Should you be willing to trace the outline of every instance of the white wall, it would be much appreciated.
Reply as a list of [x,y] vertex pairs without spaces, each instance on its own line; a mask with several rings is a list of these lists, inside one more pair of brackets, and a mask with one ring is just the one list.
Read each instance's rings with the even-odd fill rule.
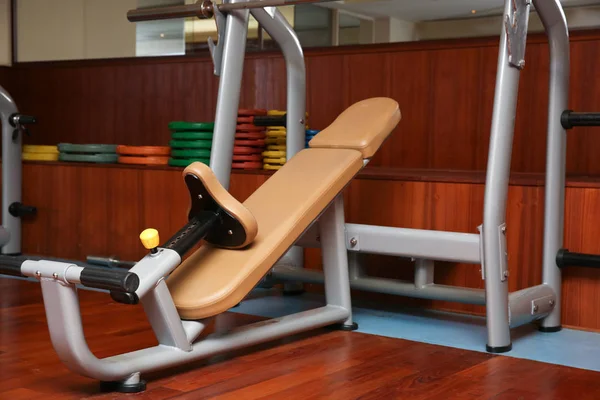
[[0,65],[4,66],[8,66],[12,64],[12,53],[11,49],[12,35],[12,31],[10,9],[10,0],[0,0]]
[[126,13],[129,9],[136,8],[136,0],[17,0],[17,25],[18,49],[17,56],[19,62],[85,59],[96,58],[135,57],[135,24],[129,23],[126,18]]
[[393,18],[390,18],[389,21],[390,31],[389,42],[403,42],[412,41],[416,40],[417,36],[416,25],[414,22],[401,20]]

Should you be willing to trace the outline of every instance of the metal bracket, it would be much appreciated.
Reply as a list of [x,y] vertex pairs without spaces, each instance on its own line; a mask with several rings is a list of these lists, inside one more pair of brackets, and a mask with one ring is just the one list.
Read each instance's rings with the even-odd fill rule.
[[501,276],[500,277],[501,281],[503,282],[507,280],[509,276],[508,263],[508,257],[506,237],[506,224],[504,223],[498,227],[499,233],[498,231],[499,245],[499,253],[498,255],[499,259]]
[[219,11],[218,7],[214,7],[214,16],[216,24],[217,30],[217,42],[216,46],[211,36],[208,39],[208,44],[211,56],[213,61],[214,67],[214,75],[220,76],[222,66],[222,62],[224,42],[224,38],[226,26],[226,17],[223,13]]
[[553,309],[555,305],[555,296],[549,295],[550,296],[545,296],[531,301],[531,315],[544,315],[550,313]]
[[485,269],[484,244],[484,240],[483,225],[479,225],[477,228],[479,232],[480,237],[479,242],[480,256],[480,260],[482,280],[485,280]]
[[525,65],[525,55],[529,16],[531,5],[531,0],[512,0],[513,5],[511,14],[505,16],[505,26],[507,37],[507,46],[509,57],[509,64],[521,70]]

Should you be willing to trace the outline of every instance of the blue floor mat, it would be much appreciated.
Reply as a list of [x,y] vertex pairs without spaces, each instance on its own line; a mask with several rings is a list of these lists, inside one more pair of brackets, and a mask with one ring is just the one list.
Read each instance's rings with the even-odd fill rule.
[[[360,305],[353,308],[354,319],[359,325],[358,332],[481,352],[485,352],[486,336],[485,318],[439,311],[407,309],[400,308],[384,311]],[[543,333],[538,331],[534,325],[530,324],[512,330],[513,350],[502,355],[513,357],[596,371],[600,372],[600,334],[591,332],[567,329],[554,333]],[[235,312],[272,318],[323,306],[325,301],[322,296],[311,294],[288,297],[275,294],[270,290],[257,289],[240,305],[230,311]]]

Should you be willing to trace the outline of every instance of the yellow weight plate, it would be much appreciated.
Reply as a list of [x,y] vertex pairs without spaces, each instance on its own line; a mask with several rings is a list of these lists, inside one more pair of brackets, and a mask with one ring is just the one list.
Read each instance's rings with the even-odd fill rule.
[[270,116],[282,116],[286,114],[286,111],[274,110],[268,110],[267,115]]
[[267,150],[270,151],[286,151],[287,147],[285,144],[272,144],[267,146]]
[[267,138],[265,139],[265,143],[268,145],[286,145],[286,138],[279,138],[276,137],[272,138]]
[[280,151],[266,151],[261,154],[265,157],[274,158],[282,158],[286,157],[286,152]]
[[282,168],[282,166],[280,165],[276,165],[264,164],[263,167],[264,170],[278,170]]
[[59,155],[58,153],[54,154],[42,153],[22,153],[22,160],[29,161],[58,161]]
[[267,131],[267,138],[273,138],[271,137],[281,138],[285,138],[286,136],[286,131]]
[[57,154],[58,156],[59,152],[57,146],[39,145],[23,145],[22,148],[23,153],[34,153],[53,154]]
[[285,157],[281,157],[283,158],[264,158],[263,161],[264,163],[269,164],[285,164],[287,160]]

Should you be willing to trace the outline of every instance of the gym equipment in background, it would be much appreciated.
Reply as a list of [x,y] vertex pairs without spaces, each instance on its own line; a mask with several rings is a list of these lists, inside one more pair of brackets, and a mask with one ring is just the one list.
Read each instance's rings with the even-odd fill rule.
[[0,238],[1,254],[14,255],[21,253],[21,218],[37,214],[36,208],[22,203],[22,144],[23,134],[29,134],[27,126],[37,122],[35,117],[21,114],[11,96],[0,85],[0,120],[2,131],[2,225],[0,229]]
[[211,150],[213,137],[214,123],[210,122],[194,122],[176,121],[170,123],[168,127],[171,132],[171,140],[169,143],[171,150],[170,157],[168,161],[168,165],[174,167],[186,167],[194,162],[201,162],[208,165],[210,161]]
[[118,163],[132,165],[167,165],[171,151],[170,147],[164,146],[131,146],[119,145],[116,150],[118,155]]
[[95,163],[110,164],[118,162],[117,145],[109,144],[79,144],[61,143],[58,145],[59,155],[59,161],[68,162],[76,162]]
[[41,145],[22,145],[22,160],[29,161],[58,161],[59,152],[57,146]]

